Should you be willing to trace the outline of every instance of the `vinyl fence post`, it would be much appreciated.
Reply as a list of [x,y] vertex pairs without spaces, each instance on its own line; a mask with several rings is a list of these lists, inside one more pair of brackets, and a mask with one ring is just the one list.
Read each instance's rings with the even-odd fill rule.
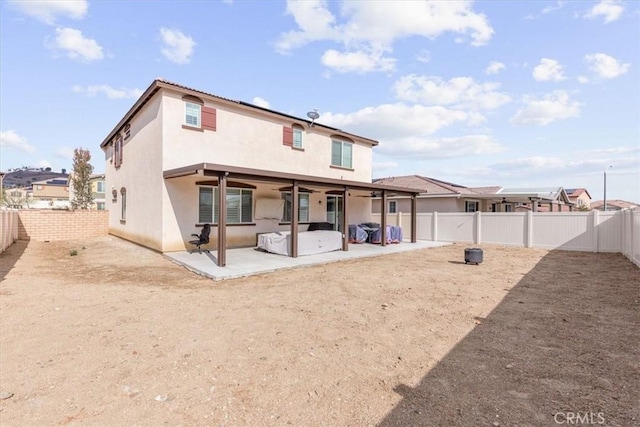
[[474,214],[476,232],[475,239],[475,243],[477,244],[481,244],[481,211],[476,211],[475,216]]
[[526,240],[525,245],[528,249],[529,248],[533,247],[533,212],[531,211],[527,211],[526,224],[525,223],[526,231]]
[[593,252],[599,252],[598,226],[599,224],[599,210],[595,209],[591,212],[593,212],[592,219],[592,226],[591,230],[592,234],[592,246]]
[[434,242],[438,242],[438,215],[437,211],[433,211],[432,222],[432,238]]

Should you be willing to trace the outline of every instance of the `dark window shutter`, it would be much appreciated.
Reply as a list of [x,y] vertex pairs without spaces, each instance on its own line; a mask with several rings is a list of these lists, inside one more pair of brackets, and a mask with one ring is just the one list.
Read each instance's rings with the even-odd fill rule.
[[290,127],[283,126],[283,145],[289,146],[293,146],[293,129]]
[[215,131],[216,129],[216,109],[211,107],[203,106],[201,111],[202,115],[202,128],[206,130],[210,130]]

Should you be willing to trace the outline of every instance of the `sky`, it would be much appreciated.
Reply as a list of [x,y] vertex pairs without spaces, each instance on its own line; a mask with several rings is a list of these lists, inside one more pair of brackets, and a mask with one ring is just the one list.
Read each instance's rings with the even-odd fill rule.
[[416,174],[471,187],[477,186],[586,188],[594,200],[603,199],[605,174],[607,198],[640,202],[640,2],[634,0],[556,1],[400,1],[318,1],[232,0],[220,1],[0,0],[0,171],[27,166],[71,170],[74,148],[89,148],[96,173],[105,172],[105,160],[99,144],[156,77],[216,95],[253,104],[303,118],[317,108],[320,123],[380,141],[373,154],[373,178]]

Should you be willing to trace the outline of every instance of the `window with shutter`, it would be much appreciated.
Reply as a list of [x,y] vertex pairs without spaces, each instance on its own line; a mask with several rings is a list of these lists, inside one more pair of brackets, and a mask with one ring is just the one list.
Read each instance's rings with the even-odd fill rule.
[[185,125],[195,127],[200,127],[201,121],[201,105],[190,102],[185,102]]
[[283,126],[283,145],[288,146],[293,146],[293,129],[290,127]]
[[[252,223],[253,190],[228,188],[226,195],[226,211],[228,224]],[[218,187],[209,187],[201,186],[199,189],[199,203],[198,210],[199,214],[198,221],[201,223],[212,223],[217,224],[219,216],[218,191]]]
[[202,106],[202,128],[206,130],[216,131],[217,121],[217,112],[215,108],[204,106]]

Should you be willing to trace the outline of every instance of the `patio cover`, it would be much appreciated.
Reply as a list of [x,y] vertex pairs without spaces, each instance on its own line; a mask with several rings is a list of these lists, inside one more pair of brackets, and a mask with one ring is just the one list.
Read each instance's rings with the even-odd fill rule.
[[[345,195],[351,190],[360,190],[379,193],[382,198],[382,213],[381,218],[382,246],[386,245],[386,198],[390,195],[407,195],[411,197],[411,242],[415,243],[417,239],[416,219],[417,215],[416,198],[420,191],[412,188],[403,188],[363,182],[312,176],[208,163],[199,163],[188,166],[164,171],[162,176],[166,179],[172,179],[192,175],[199,175],[209,177],[217,177],[219,189],[218,196],[219,211],[217,249],[217,256],[218,266],[226,266],[226,188],[228,179],[234,179],[281,183],[291,185],[292,197],[292,211],[296,212],[298,208],[298,193],[301,185],[338,189]],[[348,252],[348,208],[347,197],[344,197],[342,216],[343,243],[342,250]],[[291,226],[292,257],[297,257],[298,235],[298,220],[297,215],[292,215]]]

